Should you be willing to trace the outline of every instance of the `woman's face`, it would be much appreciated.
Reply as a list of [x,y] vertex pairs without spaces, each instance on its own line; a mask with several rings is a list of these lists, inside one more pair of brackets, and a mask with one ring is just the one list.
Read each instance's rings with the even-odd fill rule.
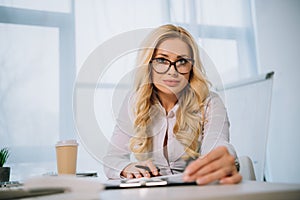
[[[159,94],[178,95],[185,87],[188,83],[189,78],[192,65],[190,60],[192,57],[189,46],[179,38],[171,38],[162,42],[157,48],[154,54],[152,61],[152,79],[153,83],[157,89]],[[174,64],[170,67],[168,71],[162,70],[159,68],[156,69],[155,66],[159,67],[161,63],[162,64],[169,66],[170,63],[176,62],[177,70],[175,68]],[[179,73],[178,71],[185,72],[186,73]],[[188,70],[190,68],[186,68],[187,66],[191,68]]]

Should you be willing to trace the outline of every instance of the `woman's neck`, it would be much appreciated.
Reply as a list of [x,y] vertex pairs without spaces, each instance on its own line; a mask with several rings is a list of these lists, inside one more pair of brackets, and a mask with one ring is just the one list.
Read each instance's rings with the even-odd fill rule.
[[167,94],[158,92],[158,96],[160,101],[162,105],[165,109],[168,114],[170,110],[174,107],[178,100],[177,96],[174,94]]

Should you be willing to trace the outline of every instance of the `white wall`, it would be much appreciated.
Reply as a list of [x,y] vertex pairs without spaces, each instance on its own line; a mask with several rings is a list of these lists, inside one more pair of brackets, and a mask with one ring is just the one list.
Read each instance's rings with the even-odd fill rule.
[[273,97],[270,122],[270,128],[268,144],[267,163],[267,181],[278,182],[287,182],[300,183],[300,158],[299,154],[300,150],[300,91],[298,87],[300,86],[300,0],[256,0],[254,5],[256,14],[256,28],[257,38],[258,58],[261,72],[275,71],[273,91]]

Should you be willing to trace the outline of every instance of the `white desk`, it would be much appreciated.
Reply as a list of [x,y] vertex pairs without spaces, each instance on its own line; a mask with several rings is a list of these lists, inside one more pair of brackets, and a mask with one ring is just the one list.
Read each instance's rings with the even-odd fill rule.
[[195,199],[199,200],[203,199],[216,200],[234,200],[238,199],[249,200],[299,200],[300,198],[300,184],[287,184],[271,183],[251,181],[246,181],[235,185],[218,185],[196,186],[183,186],[163,187],[128,189],[104,190],[97,194],[90,194],[88,191],[87,194],[68,193],[32,198],[32,200],[55,200],[59,199],[70,200],[93,200],[97,199],[102,200],[110,200],[114,199],[119,200],[119,199],[130,200],[140,199],[145,200],[147,199],[152,200],[164,199],[179,200],[186,200]]
[[211,199],[218,200],[216,199],[229,200],[241,199],[245,200],[249,199],[253,200],[260,199],[268,200],[267,199],[273,200],[282,199],[286,200],[295,199],[300,200],[300,184],[282,184],[261,182],[251,181],[245,181],[241,183],[234,185],[218,185],[196,186],[163,187],[150,188],[130,189],[108,190],[104,191],[100,193],[100,200],[117,199],[122,199],[126,200],[141,199],[145,200],[146,199],[152,200],[159,199],[183,199],[187,200],[192,199]]

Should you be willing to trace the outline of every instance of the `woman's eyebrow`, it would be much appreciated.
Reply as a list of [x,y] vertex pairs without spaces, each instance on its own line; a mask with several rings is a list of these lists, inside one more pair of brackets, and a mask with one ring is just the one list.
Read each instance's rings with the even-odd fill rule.
[[184,54],[182,55],[178,55],[177,58],[190,58],[190,56]]
[[[168,55],[164,53],[158,53],[154,56],[162,56],[168,58],[169,58],[169,55]],[[177,55],[177,58],[189,58],[190,56],[184,54],[182,55]]]
[[169,58],[170,57],[166,54],[162,53],[159,53],[154,56],[161,56]]

